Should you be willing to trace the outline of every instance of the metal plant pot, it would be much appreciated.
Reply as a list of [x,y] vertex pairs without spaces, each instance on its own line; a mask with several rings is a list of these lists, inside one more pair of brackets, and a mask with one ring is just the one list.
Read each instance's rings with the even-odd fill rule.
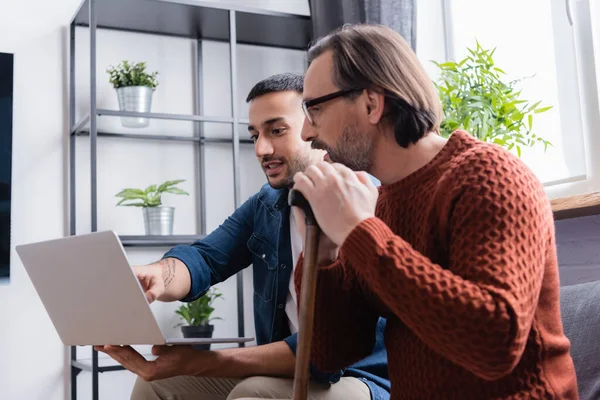
[[173,229],[174,211],[174,207],[160,206],[158,207],[149,207],[143,208],[143,212],[146,235],[172,235]]
[[[151,108],[153,89],[146,86],[130,86],[116,89],[118,97],[119,107],[121,111],[140,112],[149,113]],[[149,125],[149,118],[121,117],[121,122],[124,127],[135,128],[145,127]]]
[[[214,327],[213,325],[203,325],[201,326],[182,326],[181,328],[184,338],[212,338]],[[211,344],[207,344],[199,345],[201,344],[192,346],[197,350],[206,350],[206,351],[210,350]]]

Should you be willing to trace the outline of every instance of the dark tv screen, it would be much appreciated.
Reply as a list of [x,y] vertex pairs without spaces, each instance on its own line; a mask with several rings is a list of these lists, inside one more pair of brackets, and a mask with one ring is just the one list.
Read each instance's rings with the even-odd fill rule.
[[0,279],[7,279],[10,275],[10,253],[11,199],[11,176],[12,146],[13,94],[14,62],[12,54],[0,53]]

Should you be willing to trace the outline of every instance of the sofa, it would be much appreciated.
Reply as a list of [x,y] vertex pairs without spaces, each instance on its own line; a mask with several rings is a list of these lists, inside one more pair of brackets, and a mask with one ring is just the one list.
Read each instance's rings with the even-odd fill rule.
[[561,312],[564,331],[571,343],[571,352],[577,376],[580,400],[600,400],[600,280],[590,282],[561,287]]

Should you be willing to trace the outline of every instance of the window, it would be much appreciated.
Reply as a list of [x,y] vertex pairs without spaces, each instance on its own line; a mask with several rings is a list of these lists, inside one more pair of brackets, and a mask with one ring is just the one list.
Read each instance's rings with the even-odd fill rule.
[[[467,54],[466,49],[474,47],[476,39],[485,48],[497,48],[494,57],[497,65],[505,71],[507,80],[528,77],[521,84],[523,98],[532,101],[542,100],[542,105],[554,106],[551,110],[534,116],[533,131],[551,142],[553,146],[545,152],[543,146],[523,149],[522,159],[548,188],[570,182],[585,181],[587,177],[585,142],[586,134],[586,124],[583,118],[586,105],[579,82],[586,82],[586,52],[590,51],[591,30],[588,16],[587,21],[581,18],[584,13],[582,8],[588,0],[505,0],[501,2],[474,0],[445,0],[445,15],[448,52],[453,59],[460,60]],[[597,93],[595,85],[593,91]]]

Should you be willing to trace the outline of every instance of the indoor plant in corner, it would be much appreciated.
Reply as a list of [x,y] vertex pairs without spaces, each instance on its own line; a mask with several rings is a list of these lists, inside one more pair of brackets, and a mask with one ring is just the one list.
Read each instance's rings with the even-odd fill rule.
[[186,180],[174,180],[165,182],[160,185],[150,185],[145,190],[133,188],[127,188],[115,195],[121,199],[116,206],[129,206],[142,207],[143,211],[146,235],[172,235],[173,229],[174,207],[162,206],[162,194],[167,193],[182,195],[188,195],[186,191],[174,186]]
[[[146,72],[146,62],[141,62],[137,63],[124,60],[116,67],[111,66],[106,70],[110,77],[110,82],[117,91],[119,106],[120,111],[137,112],[143,112],[147,113],[151,111],[152,97],[154,91],[158,84],[157,79],[158,72],[150,73]],[[124,127],[137,128],[149,126],[149,118],[126,117],[122,117],[121,122]]]
[[434,62],[440,70],[441,76],[435,84],[438,90],[444,114],[440,129],[442,136],[448,137],[454,130],[461,129],[482,140],[500,145],[510,150],[515,149],[520,158],[522,147],[531,147],[539,144],[547,148],[551,143],[532,132],[534,114],[545,112],[553,107],[539,107],[540,101],[533,103],[521,98],[521,92],[517,86],[520,80],[508,81],[504,79],[505,72],[496,66],[493,57],[495,50],[484,49],[477,41],[475,49],[468,49],[469,56],[458,62],[450,61],[443,63]]
[[[210,318],[214,310],[213,304],[216,299],[222,298],[222,294],[216,288],[211,287],[204,295],[197,299],[181,306],[176,312],[185,322],[185,324],[180,324],[184,338],[211,338],[214,330],[214,326],[210,324],[210,321],[221,318],[216,317]],[[210,344],[193,346],[197,349],[202,350],[210,350]]]

